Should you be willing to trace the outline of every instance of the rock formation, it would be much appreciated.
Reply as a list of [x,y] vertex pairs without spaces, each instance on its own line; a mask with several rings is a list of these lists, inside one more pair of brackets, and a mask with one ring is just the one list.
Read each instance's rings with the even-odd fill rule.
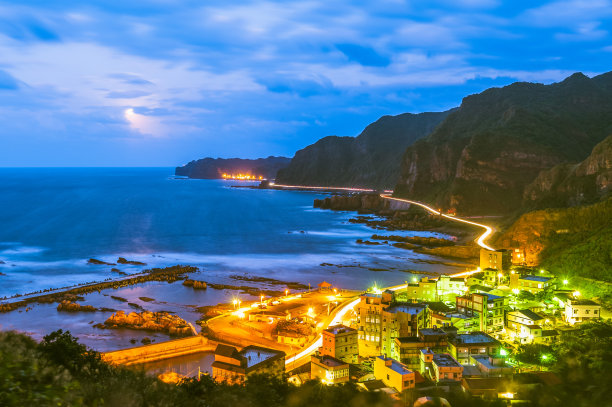
[[201,281],[188,279],[183,281],[183,285],[191,287],[195,289],[206,289],[207,287],[207,283],[203,281]]
[[534,181],[526,187],[523,198],[526,206],[539,208],[548,207],[565,207],[596,202],[609,194],[612,190],[612,134],[595,147],[590,155],[585,160],[578,164],[571,163],[558,165],[548,170],[542,171]]
[[67,300],[63,300],[58,304],[57,309],[58,311],[77,312],[95,312],[96,308],[90,305],[82,305],[78,303]]
[[404,150],[418,139],[427,135],[447,116],[449,112],[439,113],[403,114],[396,116],[384,116],[366,127],[358,137],[346,137],[328,136],[297,152],[289,165],[278,172],[276,183],[283,184],[314,186],[359,187],[389,189],[394,187],[399,177],[401,158]]
[[123,311],[118,311],[105,321],[103,327],[108,328],[117,328],[122,327],[134,329],[154,331],[164,332],[174,336],[188,336],[193,333],[187,322],[178,316],[170,314],[166,312],[152,312],[144,311],[139,313],[131,312],[127,314]]
[[591,78],[578,73],[559,83],[548,85],[529,83],[515,83],[506,87],[489,89],[479,94],[466,97],[459,108],[451,113],[429,136],[416,142],[407,149],[403,159],[400,181],[395,189],[396,194],[431,203],[443,208],[455,208],[459,214],[508,214],[521,207],[525,189],[541,172],[560,164],[584,160],[595,146],[612,132],[612,72]]
[[291,158],[270,156],[266,158],[260,158],[255,160],[234,158],[230,159],[212,158],[206,158],[191,162],[181,167],[176,167],[175,174],[178,176],[186,176],[190,178],[205,179],[221,179],[223,173],[232,174],[240,173],[261,176],[268,179],[274,179],[278,170],[285,167],[290,163]]

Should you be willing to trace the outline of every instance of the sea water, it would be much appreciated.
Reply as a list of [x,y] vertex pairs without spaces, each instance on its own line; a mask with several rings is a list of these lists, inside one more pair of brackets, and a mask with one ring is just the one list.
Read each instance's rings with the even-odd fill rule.
[[[320,193],[235,187],[257,185],[230,181],[175,178],[172,168],[43,168],[38,169],[0,169],[0,280],[0,298],[52,288],[56,288],[120,277],[112,268],[131,274],[153,267],[162,267],[180,264],[199,267],[198,279],[210,282],[240,285],[253,285],[281,291],[284,287],[237,281],[232,276],[265,277],[308,284],[314,287],[324,279],[341,288],[363,290],[375,284],[382,286],[401,283],[410,277],[405,270],[447,273],[463,269],[436,263],[437,258],[386,245],[372,246],[355,243],[357,239],[369,239],[373,233],[386,234],[363,225],[348,222],[356,213],[313,209],[313,200],[326,196]],[[114,301],[109,294],[120,296],[151,311],[163,310],[173,312],[193,323],[199,317],[194,307],[226,302],[239,293],[233,290],[187,290],[179,283],[151,282],[107,292],[89,294],[81,303],[127,311],[133,310],[127,304]],[[85,342],[99,349],[127,346],[129,338],[140,337],[131,331],[123,336],[116,332],[100,332],[92,328],[94,322],[103,322],[111,313],[79,313],[69,315],[55,311],[55,304],[32,304],[29,313],[22,309],[0,315],[0,328],[22,330],[39,337],[57,328],[71,329]],[[90,257],[115,264],[119,257],[142,262],[147,266],[127,265],[94,265],[87,262]],[[393,231],[394,234],[445,237],[433,232]],[[141,297],[155,298],[154,302],[141,301]]]

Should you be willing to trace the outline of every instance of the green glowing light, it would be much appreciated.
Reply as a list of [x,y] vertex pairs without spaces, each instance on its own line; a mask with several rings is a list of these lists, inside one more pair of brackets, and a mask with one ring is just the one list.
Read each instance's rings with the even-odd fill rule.
[[500,349],[500,355],[503,356],[507,356],[507,351],[504,349]]

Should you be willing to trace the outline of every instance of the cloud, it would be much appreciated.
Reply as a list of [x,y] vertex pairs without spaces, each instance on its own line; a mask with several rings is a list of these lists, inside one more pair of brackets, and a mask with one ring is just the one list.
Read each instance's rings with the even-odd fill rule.
[[[79,155],[66,151],[75,147],[95,165],[107,163],[130,164],[129,159],[154,165],[188,161],[205,149],[207,155],[287,155],[327,134],[355,135],[381,115],[446,109],[459,104],[465,95],[518,80],[552,82],[577,71],[602,72],[609,69],[611,0],[558,0],[534,7],[518,2],[502,2],[498,0],[394,0],[357,4],[347,0],[328,2],[317,0],[249,0],[196,2],[189,0],[137,2],[78,1],[46,2],[25,0],[0,6],[0,144],[15,146],[14,134],[31,141],[8,157],[26,157],[27,145],[47,145],[49,159],[59,165],[71,165],[60,160],[80,160]],[[133,150],[120,161],[111,152]],[[110,151],[104,158],[94,157],[92,151]],[[575,41],[589,41],[588,46],[568,46]]]
[[18,88],[18,81],[12,76],[8,73],[2,70],[0,70],[0,90],[14,90]]
[[335,47],[345,55],[346,55],[349,61],[354,61],[365,66],[388,66],[390,59],[377,53],[374,49],[356,44],[337,44]]
[[142,97],[151,95],[151,93],[146,91],[140,90],[132,90],[128,91],[115,91],[109,92],[106,96],[107,98],[116,99],[130,99]]

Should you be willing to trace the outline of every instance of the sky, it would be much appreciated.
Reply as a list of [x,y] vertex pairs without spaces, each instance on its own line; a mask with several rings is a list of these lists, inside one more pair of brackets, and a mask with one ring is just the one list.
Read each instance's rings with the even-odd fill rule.
[[460,105],[464,96],[517,81],[553,83],[579,71],[591,76],[612,70],[612,0],[505,1],[491,0],[264,1],[138,0],[125,1],[73,0],[51,1],[0,1],[0,166],[175,166],[206,156],[253,158],[275,155],[293,156],[294,152],[328,135],[357,136],[367,125],[382,116],[408,112],[441,111]]

